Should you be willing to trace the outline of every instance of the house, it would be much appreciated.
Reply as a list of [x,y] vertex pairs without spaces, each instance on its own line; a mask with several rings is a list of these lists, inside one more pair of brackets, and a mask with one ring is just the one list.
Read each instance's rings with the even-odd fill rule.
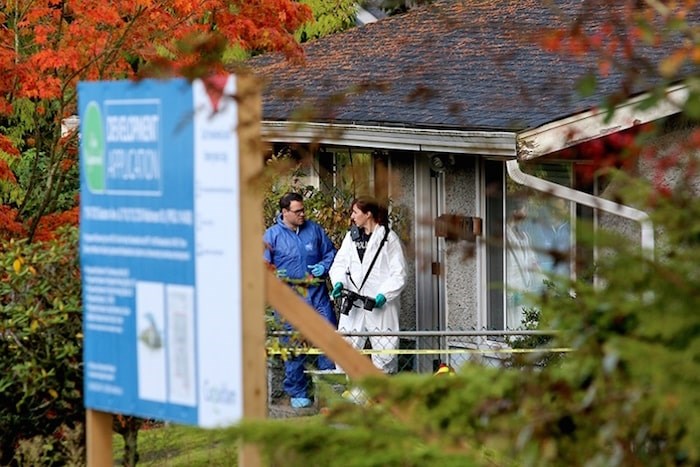
[[[606,180],[590,176],[604,151],[620,151],[620,143],[650,122],[667,122],[655,145],[673,145],[691,131],[678,116],[689,91],[685,85],[668,83],[666,98],[656,106],[643,110],[639,105],[661,81],[652,73],[633,73],[635,67],[652,65],[669,51],[662,46],[636,49],[644,60],[616,56],[604,62],[593,54],[580,53],[570,42],[568,55],[545,50],[557,37],[555,30],[576,28],[593,41],[622,43],[633,37],[616,18],[637,2],[513,0],[451,0],[440,1],[306,44],[304,64],[291,64],[276,56],[262,56],[251,62],[253,69],[268,80],[263,99],[263,137],[278,149],[287,146],[314,156],[318,183],[338,183],[351,160],[369,159],[367,174],[376,195],[389,197],[407,217],[406,251],[412,262],[412,280],[402,296],[402,328],[406,330],[512,330],[522,326],[522,297],[511,289],[537,290],[542,284],[540,271],[551,270],[574,277],[581,271],[579,264],[592,264],[596,252],[576,249],[576,218],[624,229],[649,251],[653,250],[653,229],[643,211],[605,199]],[[590,82],[590,72],[609,68],[585,97],[579,91]],[[611,120],[600,105],[604,96],[615,95],[616,112]],[[621,29],[600,27],[606,21]],[[434,344],[417,342],[418,347]]]

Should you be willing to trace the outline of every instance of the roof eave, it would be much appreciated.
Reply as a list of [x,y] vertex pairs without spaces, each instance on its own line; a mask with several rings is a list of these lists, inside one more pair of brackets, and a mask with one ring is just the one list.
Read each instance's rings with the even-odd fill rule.
[[681,112],[684,103],[688,96],[688,89],[686,85],[675,85],[667,89],[665,98],[651,108],[640,110],[639,103],[650,97],[650,93],[645,93],[634,97],[615,107],[612,118],[608,120],[608,114],[606,110],[594,109],[532,129],[521,132],[517,137],[517,154],[519,160],[531,160],[575,145],[590,140],[669,116]]
[[515,132],[491,131],[467,131],[358,125],[278,121],[262,121],[263,140],[271,142],[306,144],[312,143],[356,147],[425,152],[440,152],[509,157],[516,157],[516,136]]

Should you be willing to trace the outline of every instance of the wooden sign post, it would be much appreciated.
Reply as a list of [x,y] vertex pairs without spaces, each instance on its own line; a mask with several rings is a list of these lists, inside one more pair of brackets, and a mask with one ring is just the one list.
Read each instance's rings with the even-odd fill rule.
[[86,458],[88,466],[113,466],[112,428],[113,416],[111,413],[103,412],[91,409],[87,409],[86,414]]
[[[238,76],[237,95],[239,110],[239,119],[238,132],[240,148],[239,166],[240,170],[240,200],[239,205],[241,224],[242,302],[243,356],[243,388],[244,404],[243,413],[244,419],[263,419],[267,417],[267,395],[266,378],[267,364],[265,352],[266,333],[264,320],[265,306],[264,269],[262,235],[264,227],[262,198],[258,181],[263,167],[263,156],[260,137],[261,104],[259,83],[250,75]],[[239,466],[256,467],[261,465],[261,455],[254,445],[242,444],[239,453]]]

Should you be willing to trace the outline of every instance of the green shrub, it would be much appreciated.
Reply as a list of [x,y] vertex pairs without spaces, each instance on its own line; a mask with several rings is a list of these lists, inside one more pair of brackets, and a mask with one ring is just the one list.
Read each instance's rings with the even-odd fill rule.
[[82,424],[76,424],[75,428],[60,427],[58,435],[44,436],[37,435],[32,438],[19,440],[13,459],[19,466],[34,466],[59,465],[67,467],[80,467],[85,465],[85,438]]
[[[78,256],[78,235],[76,227],[58,231],[56,241],[29,243],[23,240],[2,240],[0,244],[0,274],[2,278],[0,284],[0,375],[0,464],[7,465],[22,438],[28,440],[38,436],[62,437],[61,424],[71,429],[84,420],[82,370],[82,328],[81,289]],[[55,462],[65,464],[65,460],[53,458]],[[60,453],[52,451],[51,455],[60,457]]]

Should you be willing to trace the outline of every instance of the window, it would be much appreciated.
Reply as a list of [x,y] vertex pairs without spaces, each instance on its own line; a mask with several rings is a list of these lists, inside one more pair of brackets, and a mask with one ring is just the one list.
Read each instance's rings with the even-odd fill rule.
[[[570,276],[574,242],[575,208],[574,203],[537,192],[521,186],[509,179],[503,161],[485,161],[485,167],[486,266],[488,288],[486,325],[490,329],[516,329],[522,327],[524,310],[533,305],[528,299],[528,293],[536,293],[542,290],[549,275]],[[536,176],[569,187],[573,186],[572,164],[535,164],[523,169]]]
[[362,195],[369,195],[382,196],[376,191],[381,191],[380,187],[375,186],[375,177],[376,169],[375,165],[379,162],[376,154],[370,150],[366,150],[350,148],[326,148],[318,153],[318,164],[319,188],[327,193],[332,193],[338,204],[348,206],[352,198]]
[[293,175],[295,183],[305,186],[309,185],[319,188],[322,192],[332,195],[336,202],[336,206],[348,205],[354,197],[362,195],[373,195],[380,198],[386,196],[387,182],[387,172],[386,163],[388,156],[383,152],[374,150],[343,147],[322,148],[310,153],[312,148],[300,146],[291,146],[280,144],[273,147],[273,154],[279,157],[289,157],[299,163]]

